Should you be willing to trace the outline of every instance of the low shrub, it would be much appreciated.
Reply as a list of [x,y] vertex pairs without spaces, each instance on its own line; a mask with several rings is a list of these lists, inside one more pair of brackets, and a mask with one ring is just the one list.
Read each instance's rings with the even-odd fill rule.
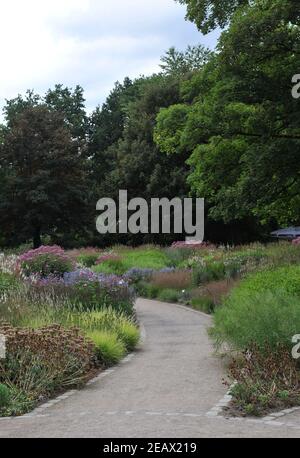
[[208,314],[212,314],[213,313],[215,309],[215,305],[210,297],[203,296],[201,297],[192,298],[191,303],[192,307],[203,312]]
[[226,276],[226,271],[224,263],[220,262],[210,262],[212,263],[207,263],[203,265],[199,265],[193,269],[193,274],[192,272],[193,280],[193,285],[196,286],[210,282],[224,279]]
[[72,271],[74,266],[72,261],[66,254],[63,249],[57,246],[43,246],[35,250],[31,250],[19,257],[19,263],[23,272],[24,272],[26,276],[37,275],[43,278],[53,275],[53,276],[62,277],[64,273]]
[[99,359],[105,366],[109,366],[117,363],[125,356],[126,350],[124,343],[118,338],[117,334],[113,332],[103,331],[97,331],[96,330],[88,332],[88,336],[93,342],[96,348],[96,354]]
[[165,249],[165,253],[169,261],[169,264],[174,267],[178,267],[179,266],[193,255],[194,251],[193,249],[186,247],[178,248],[173,247]]
[[89,250],[85,250],[78,255],[77,258],[78,263],[85,267],[90,268],[96,265],[97,262],[99,258],[99,252],[94,250],[88,251]]
[[160,301],[165,302],[175,303],[179,302],[180,294],[178,291],[171,289],[162,289],[164,290],[160,290],[157,296],[157,297]]
[[214,318],[214,327],[211,332],[217,346],[219,347],[225,342],[235,349],[242,350],[246,350],[254,344],[263,352],[270,348],[276,348],[279,343],[289,349],[291,348],[291,340],[294,335],[299,333],[300,326],[299,297],[289,295],[283,291],[268,291],[255,293],[251,292],[246,293],[238,287],[236,288],[225,302],[225,306],[217,309]]
[[139,296],[151,299],[153,299],[157,298],[160,291],[160,288],[147,282],[143,281],[141,282],[139,282],[136,286],[136,291]]

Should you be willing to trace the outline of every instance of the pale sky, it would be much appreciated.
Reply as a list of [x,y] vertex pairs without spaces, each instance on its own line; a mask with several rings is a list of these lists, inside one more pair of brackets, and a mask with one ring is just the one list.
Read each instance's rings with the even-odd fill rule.
[[0,0],[0,26],[1,58],[0,87],[0,108],[2,109],[5,99],[10,99],[30,89],[43,94],[48,88],[60,83],[73,87],[78,84],[84,87],[88,112],[103,102],[117,80],[122,81],[125,76],[136,77],[142,74],[150,74],[159,70],[159,59],[171,45],[184,50],[188,44],[194,45],[200,43],[214,49],[217,40],[218,32],[203,37],[192,23],[185,21],[185,8],[171,0]]

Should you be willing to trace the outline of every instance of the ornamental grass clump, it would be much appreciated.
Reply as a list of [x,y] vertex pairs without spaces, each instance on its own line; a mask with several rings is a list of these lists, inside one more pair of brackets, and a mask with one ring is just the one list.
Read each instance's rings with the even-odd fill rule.
[[62,248],[58,246],[43,246],[37,249],[29,251],[19,257],[19,264],[21,269],[25,274],[26,276],[37,275],[42,278],[47,277],[51,275],[57,277],[62,277],[65,272],[71,272],[74,268],[74,263],[66,254]]

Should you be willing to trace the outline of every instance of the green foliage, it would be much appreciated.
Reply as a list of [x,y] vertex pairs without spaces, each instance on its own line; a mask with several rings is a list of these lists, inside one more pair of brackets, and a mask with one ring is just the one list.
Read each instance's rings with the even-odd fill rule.
[[250,276],[243,281],[235,293],[237,298],[241,295],[252,294],[259,294],[268,291],[281,291],[289,295],[300,296],[300,265],[293,266],[286,266],[275,269],[263,271]]
[[65,124],[63,114],[52,110],[43,104],[25,109],[12,119],[0,149],[0,161],[9,178],[0,194],[0,213],[2,224],[2,230],[7,233],[14,232],[20,241],[32,238],[37,249],[41,244],[41,234],[46,232],[70,230],[70,226],[79,228],[78,213],[82,211],[81,216],[86,215],[86,196],[87,184],[84,160],[77,143],[72,137],[69,127]]
[[194,286],[199,286],[199,285],[213,281],[220,280],[224,278],[226,273],[224,263],[220,262],[212,262],[202,266],[203,265],[198,266],[193,269],[193,282]]
[[215,309],[215,305],[212,299],[208,297],[204,296],[200,297],[197,297],[192,299],[191,302],[192,307],[203,312],[208,314],[212,314],[213,313]]
[[177,291],[173,289],[163,289],[159,291],[158,296],[157,295],[158,300],[165,302],[175,303],[179,302],[180,293]]
[[130,321],[120,320],[120,322],[115,328],[118,336],[125,346],[128,351],[132,351],[137,345],[140,339],[140,334],[138,328],[132,323]]
[[225,343],[236,349],[243,350],[251,347],[255,343],[261,351],[265,351],[266,348],[270,348],[276,351],[276,345],[281,344],[290,350],[292,337],[299,332],[300,323],[299,304],[299,296],[290,295],[285,291],[279,291],[281,290],[253,292],[243,290],[238,288],[235,289],[227,300],[224,306],[217,309],[214,318],[214,327],[211,332],[218,347]]
[[11,399],[11,394],[10,390],[6,385],[2,384],[0,384],[0,410],[8,407],[10,403]]
[[156,144],[166,153],[179,152],[191,154],[188,163],[191,168],[188,181],[193,193],[206,198],[209,220],[241,227],[249,237],[252,231],[262,234],[263,226],[268,233],[270,225],[285,225],[299,222],[299,162],[296,157],[299,146],[299,129],[296,121],[299,116],[299,102],[291,97],[291,76],[300,65],[298,51],[300,42],[299,13],[292,0],[258,0],[254,2],[243,1],[239,2],[210,0],[200,5],[198,1],[188,0],[182,2],[188,4],[188,17],[192,18],[202,30],[207,31],[219,24],[223,26],[230,22],[230,27],[221,36],[218,47],[219,53],[211,58],[201,71],[181,84],[181,102],[164,110],[158,115],[155,133]]
[[94,331],[88,332],[88,336],[93,342],[95,344],[97,356],[102,362],[105,366],[109,366],[118,363],[124,356],[126,351],[125,349],[125,345],[120,341],[115,333],[109,332],[98,331]]
[[218,27],[224,28],[227,24],[228,25],[233,14],[240,6],[249,4],[251,0],[205,0],[201,2],[198,0],[175,0],[187,6],[187,18],[195,23],[200,31],[205,34],[206,34]]
[[77,257],[77,261],[84,266],[88,268],[90,268],[94,266],[99,257],[99,253],[91,253],[87,254],[81,254]]
[[201,69],[205,64],[211,55],[211,51],[201,45],[195,46],[188,46],[187,50],[184,52],[177,51],[175,47],[171,47],[167,52],[161,59],[161,63],[160,66],[165,74],[170,76],[174,76],[181,77],[190,72],[196,71]]
[[0,294],[4,293],[12,289],[15,289],[19,284],[19,282],[17,278],[13,275],[0,272]]

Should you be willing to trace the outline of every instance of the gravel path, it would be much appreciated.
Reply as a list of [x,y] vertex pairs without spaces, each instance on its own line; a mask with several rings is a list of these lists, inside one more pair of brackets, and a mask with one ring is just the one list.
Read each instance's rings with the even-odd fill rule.
[[226,395],[226,388],[221,384],[224,373],[221,361],[213,355],[213,351],[207,336],[207,328],[210,324],[210,318],[205,315],[179,306],[146,300],[138,300],[137,305],[138,316],[145,330],[144,341],[134,355],[87,387],[59,400],[47,408],[38,409],[31,415],[15,419],[0,419],[0,437],[19,437],[110,438],[132,438],[136,437],[155,438],[250,437],[300,437],[300,413],[293,413],[293,423],[289,423],[288,416],[270,424],[261,421],[237,420],[206,416],[208,412]]

